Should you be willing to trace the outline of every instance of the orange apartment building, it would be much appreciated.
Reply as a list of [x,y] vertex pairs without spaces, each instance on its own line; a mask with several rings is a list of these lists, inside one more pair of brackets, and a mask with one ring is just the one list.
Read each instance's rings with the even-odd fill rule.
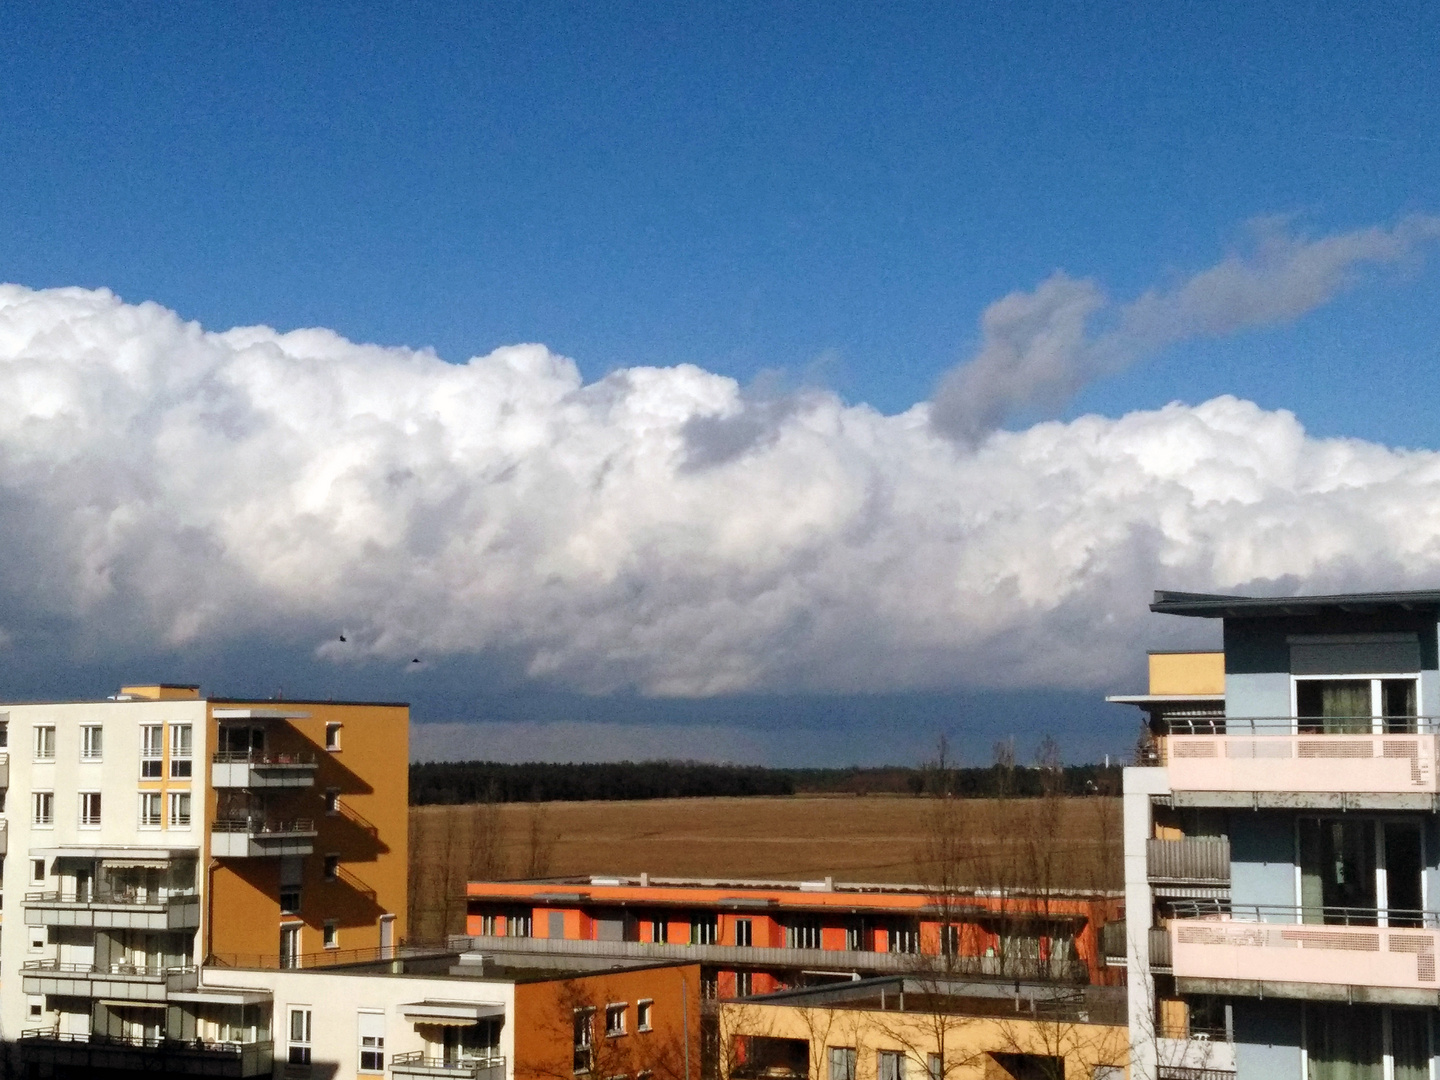
[[979,891],[942,902],[918,887],[812,882],[726,882],[642,877],[636,878],[591,878],[519,882],[471,882],[467,890],[467,929],[473,948],[488,951],[544,948],[631,957],[693,958],[701,962],[707,997],[731,998],[813,983],[912,971],[928,957],[945,957],[943,965],[950,974],[1050,980],[1074,984],[1119,982],[1120,973],[1104,966],[1099,929],[1124,915],[1122,894],[995,895]]

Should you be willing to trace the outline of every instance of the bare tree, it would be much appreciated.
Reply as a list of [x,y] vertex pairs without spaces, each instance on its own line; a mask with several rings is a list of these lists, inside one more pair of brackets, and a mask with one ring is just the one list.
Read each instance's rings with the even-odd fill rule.
[[496,880],[504,877],[504,833],[501,802],[497,785],[491,781],[480,803],[472,807],[469,817],[466,866],[468,880]]
[[541,803],[531,803],[529,811],[526,866],[525,877],[533,879],[548,876],[558,835],[551,821],[548,810]]
[[[627,995],[611,991],[609,979],[568,979],[558,988],[553,1009],[536,1022],[547,1034],[541,1045],[557,1048],[573,1047],[573,1054],[559,1053],[553,1057],[539,1054],[515,1060],[515,1080],[573,1080],[578,1073],[599,1079],[651,1075],[657,1080],[687,1080],[687,1056],[691,1075],[698,1076],[698,1048],[693,1041],[686,1051],[690,1033],[679,1020],[682,1010],[679,1000],[663,1002],[665,1008],[675,1010],[668,1023],[646,1032],[629,1028],[632,1006],[626,1005],[625,1020],[617,1031],[607,1023],[607,1005]],[[692,1016],[690,1030],[696,1030],[696,1016]]]

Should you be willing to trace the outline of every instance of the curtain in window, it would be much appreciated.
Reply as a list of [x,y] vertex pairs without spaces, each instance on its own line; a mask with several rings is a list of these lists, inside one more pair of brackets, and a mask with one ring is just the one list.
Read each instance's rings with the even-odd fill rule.
[[1360,1006],[1311,1006],[1306,1016],[1308,1070],[1307,1080],[1383,1080],[1382,1017],[1379,1009]]
[[1391,1046],[1394,1064],[1394,1080],[1429,1080],[1429,1024],[1427,1014],[1419,1010],[1396,1009],[1391,1012]]
[[1324,729],[1326,733],[1368,733],[1371,729],[1371,690],[1369,681],[1337,681],[1323,683],[1321,693],[1321,714],[1324,718]]

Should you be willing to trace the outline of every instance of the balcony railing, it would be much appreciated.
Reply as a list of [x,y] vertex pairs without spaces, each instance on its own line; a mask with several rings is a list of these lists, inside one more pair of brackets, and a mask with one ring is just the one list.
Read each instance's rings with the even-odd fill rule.
[[28,960],[21,964],[22,971],[28,973],[54,973],[96,978],[120,977],[151,981],[161,981],[195,973],[198,969],[191,965],[153,965],[119,962],[104,966],[66,962],[49,959]]
[[1148,839],[1147,844],[1147,862],[1149,879],[1153,882],[1185,884],[1228,885],[1231,871],[1229,842],[1227,838],[1200,838],[1189,837],[1178,839]]
[[24,923],[29,926],[60,926],[160,930],[194,929],[200,925],[200,898],[194,891],[172,892],[134,889],[96,890],[88,892],[28,892],[24,894]]
[[283,820],[252,817],[216,819],[211,829],[211,854],[220,858],[259,857],[282,855],[303,855],[313,853],[313,841],[317,834],[314,819],[304,818]]
[[218,788],[262,789],[285,788],[303,788],[312,786],[318,765],[315,757],[308,753],[267,753],[256,751],[221,751],[213,755],[211,766],[212,785]]
[[130,1001],[163,1002],[171,991],[194,989],[198,984],[198,968],[193,966],[159,966],[119,963],[103,966],[44,959],[24,962],[21,967],[22,987],[25,994],[110,998]]
[[1440,948],[1440,912],[1390,909],[1326,907],[1305,908],[1240,904],[1227,908],[1175,904],[1176,916],[1169,928],[1174,974],[1177,979],[1235,980],[1254,983],[1368,986],[1425,990],[1433,994],[1437,988],[1436,955]]
[[1169,734],[1163,738],[1164,759],[1173,791],[1290,792],[1340,794],[1378,793],[1432,795],[1437,794],[1437,734],[1440,718],[1245,718],[1228,717],[1207,719],[1173,719]]
[[269,1075],[273,1068],[273,1043],[269,1041],[239,1043],[58,1032],[54,1029],[29,1029],[21,1032],[18,1043],[21,1061],[40,1065],[77,1067],[93,1070],[112,1068],[231,1077],[255,1077]]
[[426,1055],[423,1051],[412,1051],[395,1055],[390,1059],[391,1073],[396,1076],[456,1078],[454,1080],[502,1080],[505,1075],[505,1060],[502,1056],[477,1060],[469,1059],[451,1060],[443,1057]]
[[269,753],[253,751],[220,751],[213,754],[212,761],[218,764],[247,764],[265,767],[279,767],[312,768],[316,766],[317,760],[312,753]]

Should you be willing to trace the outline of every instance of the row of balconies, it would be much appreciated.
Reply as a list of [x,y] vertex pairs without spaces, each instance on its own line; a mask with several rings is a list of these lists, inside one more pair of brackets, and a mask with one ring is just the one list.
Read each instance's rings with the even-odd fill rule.
[[131,929],[157,931],[194,930],[200,926],[200,898],[194,891],[163,896],[134,890],[114,892],[94,890],[82,895],[57,892],[29,892],[24,895],[24,923],[28,926],[69,926],[103,929]]
[[23,992],[28,995],[56,995],[72,997],[105,998],[141,1002],[165,1002],[169,992],[195,989],[198,985],[199,968],[192,966],[167,966],[118,963],[102,966],[80,963],[70,963],[52,959],[38,959],[24,962],[21,969]]
[[271,1075],[274,1066],[273,1043],[269,1041],[239,1043],[67,1033],[52,1029],[23,1030],[17,1043],[19,1058],[28,1071],[45,1074],[83,1071],[103,1075],[103,1070],[120,1070],[128,1076],[145,1072],[226,1077],[258,1077]]
[[[222,789],[242,789],[251,790],[304,788],[313,786],[318,763],[313,755],[304,753],[270,753],[252,752],[221,752],[214,755],[211,761],[211,786]],[[9,789],[9,752],[0,751],[0,789]]]

